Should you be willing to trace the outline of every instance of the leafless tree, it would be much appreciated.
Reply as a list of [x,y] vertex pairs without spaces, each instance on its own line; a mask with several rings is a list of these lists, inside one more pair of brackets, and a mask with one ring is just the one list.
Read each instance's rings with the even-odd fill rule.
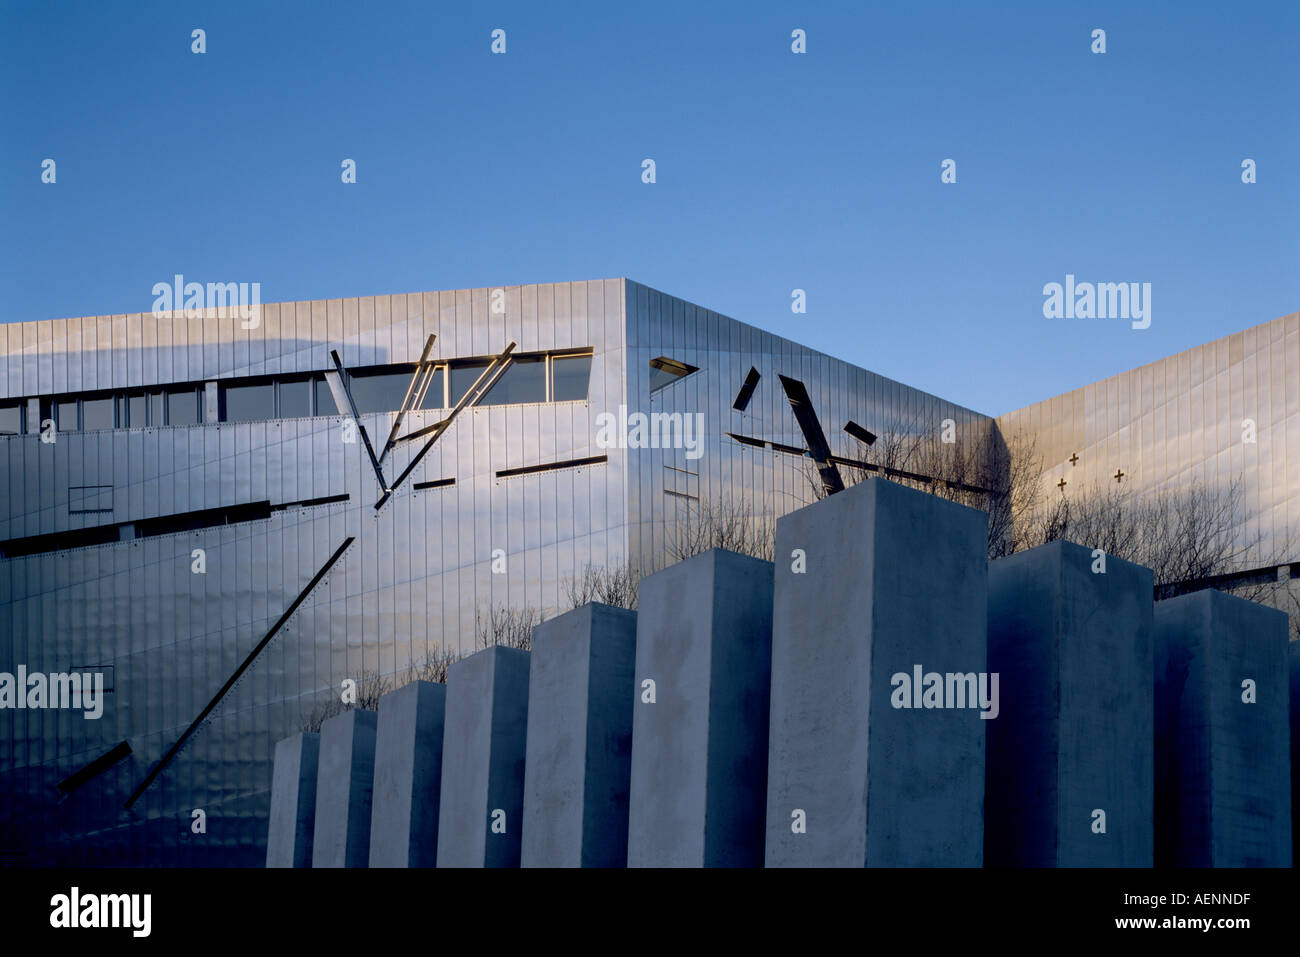
[[565,581],[565,595],[572,609],[593,602],[598,602],[623,608],[635,610],[637,606],[639,583],[641,576],[638,568],[627,561],[607,566],[586,566],[580,574]]
[[1269,604],[1288,613],[1291,626],[1291,641],[1300,642],[1300,578],[1289,578],[1285,580],[1280,580],[1275,587]]
[[[1027,548],[1027,530],[1039,498],[1043,467],[1033,435],[1022,430],[1002,439],[993,428],[983,426],[945,435],[944,429],[908,431],[889,430],[879,435],[859,465],[841,461],[837,467],[846,486],[854,485],[874,475],[989,513],[988,550],[990,558],[1002,557]],[[815,464],[809,459],[804,467],[811,487],[816,498],[824,497],[825,490]]]
[[[1264,553],[1261,535],[1247,532],[1243,482],[1238,478],[1221,487],[1198,483],[1179,489],[1151,493],[1111,487],[1101,489],[1094,487],[1067,496],[1063,494],[1039,510],[1029,533],[1029,546],[1062,538],[1153,569],[1157,589],[1172,588],[1279,563],[1282,551]],[[1245,580],[1220,587],[1255,601],[1272,591],[1275,580]]]
[[427,649],[423,658],[418,661],[413,659],[409,665],[403,678],[397,683],[397,687],[419,680],[445,684],[450,666],[461,657],[459,653],[442,647],[437,642]]
[[714,501],[703,501],[694,506],[681,518],[669,526],[667,552],[672,561],[680,561],[715,548],[720,548],[771,561],[774,553],[775,520],[769,515],[755,512],[749,503],[727,498]]
[[302,719],[301,730],[318,734],[323,723],[330,718],[354,709],[373,710],[377,708],[380,696],[394,688],[392,679],[384,677],[373,671],[363,671],[355,681],[355,700],[344,701],[340,691],[329,691],[327,698]]
[[489,608],[487,614],[476,614],[475,636],[476,648],[483,649],[496,646],[531,650],[532,629],[543,620],[544,615],[534,607],[512,608],[502,606]]

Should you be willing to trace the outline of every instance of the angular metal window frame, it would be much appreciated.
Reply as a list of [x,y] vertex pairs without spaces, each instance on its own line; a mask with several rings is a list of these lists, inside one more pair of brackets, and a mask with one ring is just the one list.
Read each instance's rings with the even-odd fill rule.
[[664,356],[660,356],[649,360],[650,368],[675,374],[674,378],[657,386],[651,387],[649,391],[653,394],[669,386],[694,373],[699,371],[699,367],[694,366],[687,363]]
[[588,373],[587,386],[582,399],[573,399],[559,400],[555,399],[554,376],[554,364],[556,360],[586,358],[594,360],[595,348],[591,347],[584,350],[576,350],[546,354],[546,403],[561,401],[590,401],[590,367]]

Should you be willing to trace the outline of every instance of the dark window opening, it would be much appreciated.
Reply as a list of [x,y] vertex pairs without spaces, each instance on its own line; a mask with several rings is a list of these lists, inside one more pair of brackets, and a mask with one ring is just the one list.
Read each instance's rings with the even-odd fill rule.
[[142,393],[123,397],[123,405],[126,411],[125,426],[131,428],[142,428],[147,425],[146,398]]
[[584,400],[588,398],[590,374],[593,360],[592,355],[563,355],[552,357],[552,401]]
[[103,397],[89,398],[82,400],[82,427],[83,431],[115,429],[115,402],[112,396]]
[[341,414],[335,402],[327,380],[323,374],[313,377],[317,415],[332,415]]
[[278,383],[279,399],[278,418],[291,418],[310,417],[312,413],[312,382],[308,379],[298,379],[296,380],[283,380]]
[[546,368],[545,357],[540,356],[513,360],[481,399],[480,405],[494,405],[528,403],[542,403],[546,401]]
[[77,410],[78,406],[77,401],[73,400],[61,400],[56,403],[56,423],[58,431],[65,432],[79,431],[79,427]]
[[877,437],[876,435],[850,419],[844,427],[844,431],[869,446],[875,443]]
[[11,434],[18,435],[24,433],[25,403],[21,402],[0,404],[0,434]]
[[468,363],[452,366],[450,370],[450,390],[449,400],[454,407],[459,402],[473,385],[489,364],[487,361]]
[[349,373],[349,387],[358,412],[362,414],[395,411],[400,411],[414,372],[413,369],[395,372],[387,370],[377,372],[361,371]]
[[601,464],[608,461],[608,455],[601,455],[590,457],[498,470],[495,475],[500,478],[579,467],[587,465]]
[[733,403],[733,408],[738,411],[744,412],[747,408],[761,377],[756,368],[751,367]]
[[651,393],[663,388],[679,379],[698,371],[697,367],[661,356],[650,360],[650,372],[649,389]]
[[444,393],[444,370],[442,365],[434,368],[428,380],[428,385],[419,409],[441,409],[446,407]]
[[270,382],[258,382],[253,384],[224,386],[220,393],[220,419],[230,422],[260,420],[274,418],[274,384]]
[[177,426],[186,426],[200,424],[202,420],[200,401],[200,389],[194,385],[181,388],[167,389],[167,424]]

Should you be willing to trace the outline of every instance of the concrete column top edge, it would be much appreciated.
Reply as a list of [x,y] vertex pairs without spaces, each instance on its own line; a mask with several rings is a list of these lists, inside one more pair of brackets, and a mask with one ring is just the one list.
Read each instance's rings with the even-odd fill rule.
[[421,679],[409,682],[383,694],[379,698],[378,705],[381,709],[387,701],[397,701],[410,696],[415,696],[419,697],[431,694],[445,693],[446,685],[440,682],[434,682]]
[[1255,614],[1262,618],[1271,616],[1280,621],[1287,618],[1286,612],[1243,597],[1211,588],[1207,588],[1166,599],[1156,603],[1156,609],[1164,609],[1166,613],[1183,606],[1204,603],[1212,606],[1234,606],[1240,610],[1253,609],[1247,614]]
[[363,726],[372,725],[377,721],[378,712],[374,710],[357,708],[350,708],[342,713],[331,717],[322,722],[322,732],[328,727],[337,727],[344,723],[355,722]]
[[[1057,539],[1016,553],[990,560],[990,567],[1009,568],[1023,562],[1029,562],[1047,555],[1054,556],[1065,570],[1067,559],[1076,559],[1083,565],[1090,565],[1093,560],[1094,548],[1065,539]],[[1124,568],[1129,568],[1149,574],[1154,581],[1154,572],[1146,566],[1106,553],[1107,564],[1116,563]]]
[[502,645],[496,645],[482,649],[451,664],[448,670],[448,680],[450,681],[453,675],[468,668],[476,667],[489,660],[494,663],[502,658],[517,657],[526,657],[530,654],[527,650],[507,647]]

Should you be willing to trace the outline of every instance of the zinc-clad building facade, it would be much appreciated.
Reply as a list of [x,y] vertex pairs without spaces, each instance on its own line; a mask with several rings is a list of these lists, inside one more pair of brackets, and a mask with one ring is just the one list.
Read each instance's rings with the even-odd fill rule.
[[1300,313],[1293,313],[998,417],[998,427],[1006,436],[1022,431],[1034,437],[1045,467],[1042,481],[1044,495],[1077,494],[1080,490],[1121,486],[1156,492],[1197,485],[1220,490],[1238,482],[1241,492],[1241,522],[1235,530],[1248,566],[1300,561],[1295,545],[1300,539]]
[[[812,501],[803,436],[776,375],[804,382],[835,454],[860,458],[861,446],[840,428],[851,418],[875,430],[932,429],[949,417],[963,434],[987,434],[991,419],[631,281],[619,279],[263,305],[256,325],[237,315],[172,318],[141,314],[8,324],[0,335],[0,534],[0,672],[102,672],[107,688],[102,719],[68,709],[0,710],[0,851],[12,861],[42,864],[259,865],[264,859],[272,749],[347,678],[398,673],[436,647],[473,651],[479,620],[496,608],[564,611],[567,582],[588,567],[630,563],[647,570],[665,562],[673,526],[710,502],[730,501],[772,518]],[[401,435],[429,428],[448,416],[463,391],[512,340],[516,361],[478,404],[461,412],[381,508],[379,480],[328,379],[337,349],[370,439],[381,451],[429,334],[436,371],[424,402],[404,418]],[[602,413],[619,420],[636,413],[703,414],[702,443],[691,448],[631,448],[597,441]],[[297,609],[148,788],[140,786],[294,602]],[[389,449],[380,466],[391,483],[425,444],[420,438]],[[348,538],[353,540],[315,588],[303,591]],[[130,752],[101,768],[94,762],[125,743]],[[745,409],[736,409],[738,390],[758,375]]]

